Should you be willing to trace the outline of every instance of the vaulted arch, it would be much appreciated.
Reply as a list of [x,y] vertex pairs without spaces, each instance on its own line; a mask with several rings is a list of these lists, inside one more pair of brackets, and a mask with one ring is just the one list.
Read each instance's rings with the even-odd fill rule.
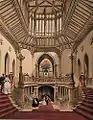
[[6,53],[5,58],[5,74],[8,75],[9,73],[9,68],[10,62],[9,55],[10,54]]

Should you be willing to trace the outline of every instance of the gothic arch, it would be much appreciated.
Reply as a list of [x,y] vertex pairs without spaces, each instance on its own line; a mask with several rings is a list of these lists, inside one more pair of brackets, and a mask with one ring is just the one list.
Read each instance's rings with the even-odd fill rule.
[[78,76],[80,76],[81,72],[81,62],[79,58],[78,60]]
[[44,86],[40,86],[38,89],[39,93],[40,98],[41,97],[46,94],[49,95],[50,98],[53,102],[54,100],[54,88],[52,86],[46,85],[42,85]]
[[84,57],[84,73],[86,81],[86,84],[88,84],[88,80],[89,72],[89,58],[87,54],[85,54]]
[[15,60],[13,60],[12,63],[12,72],[14,76],[15,74]]
[[10,54],[6,53],[5,58],[5,74],[8,75],[9,74],[9,70],[10,60],[9,55]]
[[42,54],[37,58],[36,63],[37,64],[41,56],[42,57],[43,55],[47,55],[50,56],[53,60],[55,65],[56,63],[56,61],[54,57],[49,53],[44,53]]
[[[54,63],[54,60],[53,57],[51,57],[49,54],[46,54],[46,53],[40,56],[37,62],[37,65],[38,65],[38,73],[39,73],[39,75],[41,75],[41,76],[44,75],[43,68],[42,71],[40,70],[40,65],[42,63],[42,61],[46,60],[46,61],[50,62],[50,65],[51,65],[51,73],[47,71],[47,73],[50,73],[48,74],[49,76],[53,76],[53,73],[54,73],[54,65],[55,63]],[[48,70],[48,69],[47,69]],[[45,71],[46,71],[46,70]],[[41,71],[41,72],[40,71]]]

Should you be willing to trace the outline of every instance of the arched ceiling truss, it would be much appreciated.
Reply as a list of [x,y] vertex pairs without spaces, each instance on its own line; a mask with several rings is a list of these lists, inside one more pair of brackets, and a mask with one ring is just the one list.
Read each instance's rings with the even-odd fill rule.
[[61,52],[66,49],[72,49],[72,48],[76,49],[77,47],[82,41],[85,35],[87,35],[93,27],[93,0],[0,0],[0,30],[13,46],[17,49],[21,48],[30,50],[33,54],[33,52],[44,51],[49,51],[53,50]]

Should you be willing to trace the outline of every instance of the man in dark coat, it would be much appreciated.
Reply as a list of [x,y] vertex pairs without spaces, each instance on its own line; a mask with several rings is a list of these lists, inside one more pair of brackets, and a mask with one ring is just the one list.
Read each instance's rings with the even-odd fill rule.
[[3,92],[4,84],[5,75],[3,73],[2,76],[0,78],[0,82],[1,88],[0,92]]

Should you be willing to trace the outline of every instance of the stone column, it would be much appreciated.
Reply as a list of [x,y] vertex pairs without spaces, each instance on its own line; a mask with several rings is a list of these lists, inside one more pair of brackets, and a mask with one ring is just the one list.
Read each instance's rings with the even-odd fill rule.
[[59,73],[62,73],[62,68],[61,67],[62,63],[61,58],[62,58],[60,54],[59,57]]
[[72,83],[71,84],[73,88],[75,84],[74,79],[74,75],[73,64],[74,60],[73,62],[74,57],[74,53],[72,51],[70,55],[69,54],[69,59],[71,59],[71,75]]
[[60,85],[60,99],[62,96],[61,91],[62,87]]
[[35,76],[38,77],[38,69],[37,71],[38,67],[36,63],[35,66]]
[[21,107],[24,107],[24,84],[22,70],[22,62],[25,58],[20,52],[18,57],[17,55],[17,59],[18,58],[20,62],[19,75],[19,81],[18,85],[19,89],[19,103]]
[[57,75],[57,64],[55,64],[54,69],[54,76],[56,79]]
[[38,86],[36,86],[35,89],[35,96],[38,97]]
[[58,102],[57,101],[58,93],[58,87],[56,85],[54,88],[54,103]]
[[74,105],[74,89],[73,88],[69,88],[68,94],[69,96],[69,106],[71,109]]

